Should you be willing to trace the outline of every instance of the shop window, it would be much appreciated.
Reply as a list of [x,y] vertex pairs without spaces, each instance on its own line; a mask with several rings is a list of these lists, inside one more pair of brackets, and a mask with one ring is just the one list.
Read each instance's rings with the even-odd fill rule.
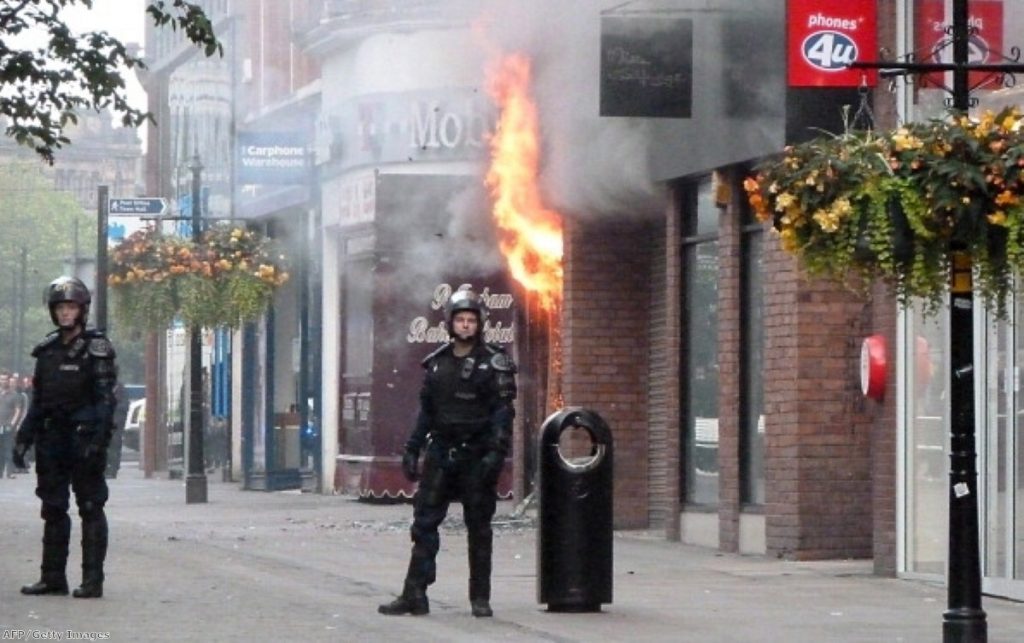
[[712,180],[708,177],[685,187],[680,192],[683,227],[682,252],[683,267],[682,291],[682,355],[681,392],[684,438],[682,442],[682,497],[688,505],[716,507],[719,495],[719,462],[718,291],[719,269],[718,242],[719,209],[713,199]]
[[906,525],[904,549],[905,571],[926,574],[943,574],[945,569],[948,523],[948,455],[947,447],[949,431],[948,369],[948,315],[942,314],[925,318],[916,307],[909,307],[905,316],[906,339],[904,343],[905,385],[905,443],[904,464],[906,487],[904,512]]
[[741,374],[740,483],[741,503],[747,507],[763,505],[765,500],[764,471],[764,433],[765,429],[763,395],[763,348],[764,344],[763,321],[763,225],[754,219],[749,207],[743,207],[742,213],[741,252],[741,333],[740,364]]

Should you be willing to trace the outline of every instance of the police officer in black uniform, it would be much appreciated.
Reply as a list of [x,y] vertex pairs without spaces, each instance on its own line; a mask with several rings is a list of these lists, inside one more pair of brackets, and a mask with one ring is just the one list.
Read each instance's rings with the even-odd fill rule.
[[49,334],[31,353],[36,359],[34,378],[34,395],[25,419],[17,433],[13,456],[15,464],[23,467],[25,454],[31,446],[35,445],[37,484],[36,494],[42,501],[41,517],[44,521],[41,579],[37,583],[21,587],[21,593],[29,595],[68,594],[65,570],[71,530],[69,511],[69,485],[74,492],[81,521],[83,582],[72,594],[78,598],[101,598],[104,578],[103,565],[107,549],[108,529],[104,506],[108,498],[108,488],[105,480],[106,454],[113,429],[116,375],[115,354],[110,341],[98,330],[86,328],[91,298],[88,288],[77,278],[61,277],[48,284],[44,299],[57,330]]
[[420,410],[414,430],[406,443],[401,467],[409,480],[419,479],[418,462],[421,449],[426,448],[423,471],[414,500],[414,520],[411,530],[413,548],[402,594],[392,602],[378,606],[378,612],[388,615],[424,615],[430,611],[425,589],[436,580],[436,557],[440,544],[438,527],[446,516],[451,500],[460,500],[467,529],[469,556],[469,597],[474,617],[491,617],[490,592],[492,545],[491,521],[496,509],[496,484],[510,446],[516,391],[514,363],[502,348],[482,341],[482,331],[488,310],[479,296],[470,290],[458,290],[446,304],[446,322],[452,341],[427,356],[423,363],[426,373],[420,396]]

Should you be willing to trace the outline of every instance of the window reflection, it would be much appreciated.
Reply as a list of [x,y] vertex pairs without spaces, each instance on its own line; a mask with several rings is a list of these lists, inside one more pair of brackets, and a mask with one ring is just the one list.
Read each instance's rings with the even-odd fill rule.
[[687,221],[688,236],[684,240],[684,318],[685,336],[684,409],[686,432],[684,448],[686,503],[714,506],[718,503],[719,483],[718,450],[718,389],[719,385],[717,352],[718,340],[718,281],[719,273],[718,242],[713,233],[717,231],[719,211],[712,198],[712,184],[710,178],[700,182],[690,208],[682,213]]
[[942,575],[945,569],[948,513],[947,448],[949,426],[948,375],[948,352],[942,348],[949,345],[947,315],[940,313],[927,319],[915,307],[907,310],[908,330],[904,350],[907,378],[906,387],[907,397],[906,421],[907,447],[905,458],[907,488],[906,499],[907,538],[906,543],[906,571]]

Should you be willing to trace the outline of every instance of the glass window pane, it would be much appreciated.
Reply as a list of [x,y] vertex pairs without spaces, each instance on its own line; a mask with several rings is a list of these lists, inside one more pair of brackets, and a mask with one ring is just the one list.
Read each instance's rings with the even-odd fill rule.
[[763,394],[763,282],[762,278],[763,234],[758,230],[744,234],[742,301],[742,347],[741,351],[743,386],[742,432],[741,439],[741,502],[748,505],[763,505],[765,500],[763,455],[764,435]]
[[[717,241],[710,240],[684,246],[684,321],[685,335],[684,410],[686,431],[684,445],[686,503],[714,506],[718,503],[719,484],[718,447],[718,366],[717,358],[718,332],[718,286],[719,266]],[[710,180],[701,183],[696,200],[697,216],[698,232],[702,234],[716,230],[719,211],[711,198]],[[707,229],[713,219],[715,227]]]
[[699,236],[713,234],[717,233],[719,222],[719,217],[720,211],[714,201],[713,188],[712,180],[708,179],[703,181],[699,184],[697,195],[697,211],[695,235]]
[[926,319],[912,306],[907,312],[907,338],[904,356],[906,366],[906,497],[906,571],[923,573],[944,574],[945,568],[948,526],[948,437],[949,428],[948,369],[948,315],[941,313]]
[[985,559],[983,565],[986,576],[1006,578],[1008,573],[1008,494],[1012,493],[1008,478],[1010,471],[1007,460],[1010,450],[1007,443],[1009,419],[1006,412],[1010,409],[1007,388],[1012,381],[1009,371],[1009,325],[1004,322],[990,323],[987,333],[987,371],[985,379],[985,439],[978,442],[985,447],[984,458],[978,461],[984,463],[985,469],[980,478],[985,487],[985,505],[982,517]]

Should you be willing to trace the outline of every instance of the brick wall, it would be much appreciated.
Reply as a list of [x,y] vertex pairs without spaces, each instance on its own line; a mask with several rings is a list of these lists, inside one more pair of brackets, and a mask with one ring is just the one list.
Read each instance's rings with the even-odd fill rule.
[[667,358],[670,340],[667,330],[669,319],[669,302],[665,296],[666,270],[666,250],[665,221],[656,225],[651,236],[650,251],[651,256],[648,294],[649,300],[649,371],[650,393],[648,401],[649,424],[648,461],[648,492],[649,496],[648,521],[652,528],[662,528],[679,513],[673,514],[667,500],[667,489],[671,486],[678,486],[678,478],[671,478],[666,454],[669,447],[669,430],[678,430],[678,413],[671,415],[673,407],[668,401],[673,389],[678,389],[677,371],[672,371],[672,362]]
[[[741,302],[740,279],[742,263],[741,224],[738,199],[743,198],[742,190],[734,190],[728,203],[720,211],[718,235],[719,263],[718,307],[719,424],[719,549],[734,552],[739,550],[740,474],[741,354],[743,350],[741,328]],[[720,180],[729,185],[739,185],[733,172],[720,174]]]
[[769,555],[795,559],[866,557],[872,556],[872,520],[871,439],[874,426],[872,414],[859,389],[859,344],[867,332],[870,315],[864,301],[830,281],[804,279],[792,257],[783,253],[774,237],[768,238],[765,250],[765,366],[764,373],[766,425],[765,450],[767,548]]
[[666,272],[664,283],[665,317],[665,353],[661,357],[665,362],[664,374],[668,379],[665,394],[666,439],[664,452],[660,456],[664,463],[666,483],[663,499],[666,517],[665,530],[667,539],[678,542],[681,538],[681,527],[679,519],[682,502],[679,483],[681,472],[681,430],[680,425],[681,407],[679,375],[680,371],[681,321],[682,310],[681,275],[682,256],[680,243],[682,226],[682,214],[678,205],[678,199],[672,198],[668,208],[664,233],[665,266]]
[[885,285],[877,285],[873,290],[872,323],[871,333],[880,333],[887,339],[888,367],[884,400],[866,402],[869,410],[874,416],[871,445],[873,528],[873,544],[874,570],[876,574],[894,576],[896,572],[897,556],[897,541],[896,533],[897,511],[896,501],[898,482],[897,468],[898,451],[896,404],[897,382],[897,327],[898,311],[893,297]]
[[565,233],[565,287],[563,345],[565,363],[563,389],[566,405],[590,408],[600,414],[611,428],[614,444],[614,523],[616,528],[639,528],[648,526],[648,410],[650,270],[651,225],[626,221],[580,223],[569,221]]
[[[898,453],[896,404],[897,330],[898,311],[893,297],[884,285],[877,285],[873,291],[872,322],[871,333],[879,333],[886,336],[889,358],[885,397],[880,403],[872,402],[868,408],[874,415],[871,461],[872,467],[873,543],[874,570],[876,574],[894,576],[896,572],[897,546],[896,533],[897,511],[896,501],[898,481],[897,470]],[[896,33],[896,10],[894,0],[880,0],[878,42],[895,51]],[[894,126],[897,121],[895,97],[892,92],[876,92],[874,107],[876,123],[880,129]]]

